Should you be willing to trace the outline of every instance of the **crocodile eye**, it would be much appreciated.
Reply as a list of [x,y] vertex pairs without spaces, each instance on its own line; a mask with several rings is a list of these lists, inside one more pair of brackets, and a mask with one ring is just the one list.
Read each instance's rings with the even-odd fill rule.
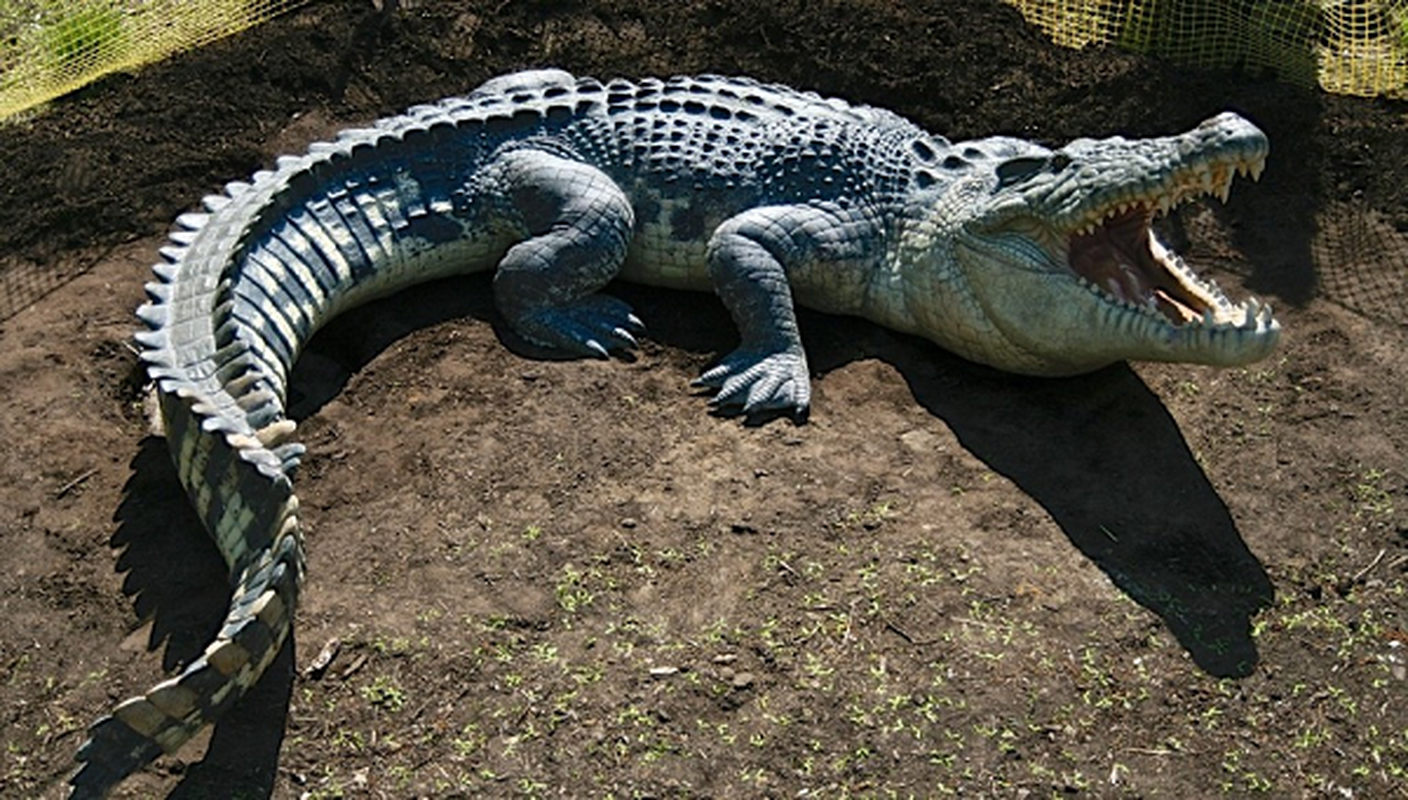
[[1019,157],[1004,161],[996,167],[996,172],[1000,186],[1004,187],[1027,179],[1039,172],[1051,162],[1047,157]]

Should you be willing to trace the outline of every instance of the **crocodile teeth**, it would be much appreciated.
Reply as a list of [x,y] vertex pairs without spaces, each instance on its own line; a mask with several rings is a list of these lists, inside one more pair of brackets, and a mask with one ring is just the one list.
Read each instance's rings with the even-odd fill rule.
[[1249,299],[1244,305],[1244,317],[1241,329],[1250,331],[1258,329],[1262,310],[1262,306],[1259,300],[1253,297]]

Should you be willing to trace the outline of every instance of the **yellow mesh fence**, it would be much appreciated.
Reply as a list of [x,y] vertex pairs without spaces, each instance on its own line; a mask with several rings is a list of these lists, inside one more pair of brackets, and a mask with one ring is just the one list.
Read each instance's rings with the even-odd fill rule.
[[1060,45],[1078,48],[1094,44],[1111,44],[1140,53],[1156,55],[1180,64],[1199,67],[1243,67],[1269,70],[1287,82],[1320,86],[1331,92],[1365,96],[1408,97],[1408,0],[1005,0]]
[[0,0],[0,120],[76,89],[107,73],[139,67],[183,50],[232,34],[301,4],[308,0]]

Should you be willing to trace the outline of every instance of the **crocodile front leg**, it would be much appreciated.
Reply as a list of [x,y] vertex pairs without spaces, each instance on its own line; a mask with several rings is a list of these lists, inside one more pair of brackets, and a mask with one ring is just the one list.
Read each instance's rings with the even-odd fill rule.
[[719,389],[710,402],[715,408],[749,415],[773,411],[789,413],[797,423],[805,420],[810,406],[810,377],[794,309],[794,291],[825,301],[813,304],[825,310],[846,312],[858,309],[862,301],[865,270],[858,267],[870,251],[865,243],[880,238],[870,219],[857,210],[819,204],[755,208],[731,218],[715,230],[708,247],[709,269],[715,290],[732,315],[741,335],[740,346],[697,379],[694,385]]
[[601,171],[583,163],[536,149],[515,149],[499,156],[492,166],[497,191],[501,193],[529,237],[511,247],[500,262],[493,282],[496,305],[517,333],[534,343],[572,353],[607,357],[610,351],[634,348],[644,326],[624,302],[596,292],[615,276],[625,257],[634,223],[633,209],[619,186]]

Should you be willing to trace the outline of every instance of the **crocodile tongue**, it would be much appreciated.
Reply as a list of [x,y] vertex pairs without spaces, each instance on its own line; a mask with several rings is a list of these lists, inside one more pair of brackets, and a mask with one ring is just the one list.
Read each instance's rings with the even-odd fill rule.
[[1133,305],[1155,308],[1171,321],[1178,324],[1199,319],[1210,304],[1193,293],[1167,268],[1160,257],[1164,248],[1155,245],[1149,226],[1149,214],[1145,209],[1134,208],[1113,215],[1092,229],[1072,236],[1069,245],[1069,267],[1116,300]]

